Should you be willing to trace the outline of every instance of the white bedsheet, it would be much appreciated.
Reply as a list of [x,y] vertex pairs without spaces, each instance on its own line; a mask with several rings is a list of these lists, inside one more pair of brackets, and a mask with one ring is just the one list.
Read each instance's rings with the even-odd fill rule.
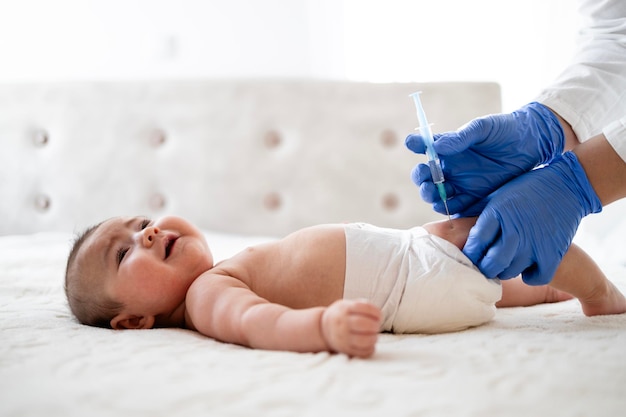
[[[181,328],[138,331],[116,331],[79,326],[71,317],[65,301],[62,286],[65,261],[72,236],[52,233],[26,236],[0,236],[0,416],[241,416],[316,416],[321,415],[376,416],[612,416],[626,415],[626,315],[587,318],[581,313],[577,300],[555,304],[498,310],[495,320],[484,326],[457,333],[437,335],[381,335],[376,355],[369,360],[350,359],[343,355],[259,351],[217,342]],[[207,233],[217,258],[225,257],[256,239]],[[602,265],[622,291],[626,291],[626,266]]]

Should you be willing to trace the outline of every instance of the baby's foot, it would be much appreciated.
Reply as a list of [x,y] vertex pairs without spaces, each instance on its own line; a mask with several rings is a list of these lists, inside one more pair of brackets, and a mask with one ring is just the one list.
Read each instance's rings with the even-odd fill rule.
[[580,299],[583,311],[586,316],[621,314],[626,312],[626,299],[622,293],[609,281],[607,280],[605,285],[600,286],[584,300]]

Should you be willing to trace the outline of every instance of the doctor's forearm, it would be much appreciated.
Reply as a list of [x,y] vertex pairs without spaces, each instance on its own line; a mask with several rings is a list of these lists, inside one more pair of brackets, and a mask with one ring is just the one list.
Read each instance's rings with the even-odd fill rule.
[[575,146],[573,150],[577,157],[603,206],[604,206],[622,198],[626,197],[626,163],[615,151],[604,135],[600,134],[581,144]]
[[564,144],[564,151],[572,150],[576,146],[580,144],[580,142],[570,124],[557,113],[557,112],[550,108],[550,109],[558,119],[563,130],[565,139]]
[[626,164],[608,142],[603,134],[598,135],[581,144],[578,139],[570,124],[557,113],[551,109],[559,120],[564,132],[565,140],[564,151],[573,150],[582,166],[588,178],[600,200],[604,206],[622,198],[626,197]]

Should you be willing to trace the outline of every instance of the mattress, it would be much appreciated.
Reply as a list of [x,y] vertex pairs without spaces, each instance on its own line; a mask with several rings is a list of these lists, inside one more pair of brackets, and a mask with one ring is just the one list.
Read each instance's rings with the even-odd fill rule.
[[[69,233],[48,232],[23,235],[0,236],[0,416],[20,416],[253,416],[316,416],[329,414],[347,416],[616,416],[625,414],[626,362],[623,355],[626,344],[626,315],[584,317],[577,300],[520,308],[499,309],[494,319],[486,325],[460,332],[435,335],[381,335],[374,357],[364,360],[331,353],[304,354],[256,350],[218,342],[188,330],[164,329],[117,331],[82,326],[72,318],[64,298],[63,279],[66,258],[73,236]],[[272,238],[221,233],[204,231],[218,261],[246,247]],[[626,265],[604,259],[601,266],[621,290],[626,292]]]

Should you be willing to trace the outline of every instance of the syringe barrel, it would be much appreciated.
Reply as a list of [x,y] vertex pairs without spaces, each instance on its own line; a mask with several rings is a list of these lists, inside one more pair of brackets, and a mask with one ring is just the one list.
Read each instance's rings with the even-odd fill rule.
[[434,184],[442,183],[445,181],[441,165],[438,159],[428,160],[428,162],[431,173],[433,181]]

